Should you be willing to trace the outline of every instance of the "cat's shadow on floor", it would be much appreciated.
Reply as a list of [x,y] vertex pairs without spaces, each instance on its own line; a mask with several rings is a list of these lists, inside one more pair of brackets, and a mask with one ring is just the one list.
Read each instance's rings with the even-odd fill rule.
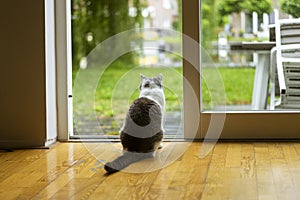
[[[170,165],[176,161],[176,160],[181,159],[181,157],[186,150],[187,150],[191,143],[189,142],[163,142],[163,147],[157,150],[154,157],[152,158],[148,158],[132,164],[121,171],[131,173],[145,173],[155,171],[161,169]],[[116,148],[114,157],[119,157],[122,153],[122,146],[119,144],[114,144],[115,148]],[[105,174],[108,175],[110,174]]]

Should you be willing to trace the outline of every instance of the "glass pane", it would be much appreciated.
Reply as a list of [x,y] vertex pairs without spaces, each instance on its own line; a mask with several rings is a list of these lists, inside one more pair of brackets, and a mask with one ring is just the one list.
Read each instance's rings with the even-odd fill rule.
[[[252,0],[246,0],[242,1],[236,0],[201,0],[201,35],[202,57],[201,63],[202,79],[201,83],[202,85],[202,110],[206,111],[213,110],[230,110],[234,111],[253,110],[296,110],[300,108],[300,74],[299,47],[288,46],[279,53],[271,49],[276,46],[292,45],[300,43],[300,37],[296,33],[300,31],[300,24],[299,20],[291,19],[299,17],[296,11],[300,6],[291,7],[287,0],[283,0],[279,6],[275,1],[264,0],[259,2]],[[275,39],[275,32],[282,37],[276,38]],[[283,32],[286,31],[287,37],[287,43]],[[274,28],[279,25],[279,29]],[[284,60],[286,56],[288,59]]]
[[119,131],[131,103],[139,97],[140,73],[151,78],[161,73],[163,77],[164,91],[166,98],[166,107],[165,138],[183,138],[182,121],[182,94],[181,33],[181,1],[171,0],[152,0],[122,1],[116,0],[112,1],[90,0],[72,0],[72,23],[73,69],[74,129],[74,136],[83,137],[119,138]]

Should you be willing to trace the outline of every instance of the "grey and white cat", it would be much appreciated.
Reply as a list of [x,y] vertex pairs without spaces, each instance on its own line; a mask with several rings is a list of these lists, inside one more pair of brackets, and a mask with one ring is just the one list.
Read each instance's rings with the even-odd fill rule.
[[123,169],[133,163],[146,158],[150,158],[154,156],[155,152],[160,146],[163,136],[164,129],[163,131],[165,104],[164,88],[162,82],[162,73],[153,78],[147,77],[141,74],[140,94],[138,99],[133,102],[128,110],[124,124],[120,131],[120,137],[123,148],[123,155],[111,162],[106,163],[104,167],[108,173],[113,173]]

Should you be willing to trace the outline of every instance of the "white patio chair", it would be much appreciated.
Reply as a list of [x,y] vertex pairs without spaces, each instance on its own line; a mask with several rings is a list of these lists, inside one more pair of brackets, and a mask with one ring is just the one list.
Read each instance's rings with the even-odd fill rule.
[[275,23],[276,45],[271,51],[271,57],[270,80],[270,109],[273,110],[276,108],[281,109],[281,108],[288,109],[295,109],[300,108],[300,19],[283,19],[279,20]]

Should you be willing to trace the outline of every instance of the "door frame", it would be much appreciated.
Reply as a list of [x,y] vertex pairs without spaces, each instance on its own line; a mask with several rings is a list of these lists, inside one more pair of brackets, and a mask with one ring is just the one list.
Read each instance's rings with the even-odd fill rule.
[[[191,0],[187,1],[182,1],[182,24],[183,35],[188,37],[183,37],[183,76],[185,80],[183,84],[184,90],[184,131],[186,139],[273,139],[300,139],[300,126],[296,126],[300,123],[300,111],[240,111],[236,112],[232,111],[227,111],[221,112],[215,111],[213,112],[201,111],[201,62],[200,58],[201,52],[201,47],[200,43],[201,39],[201,33],[200,29],[201,25],[201,5],[200,0]],[[191,45],[190,38],[198,43],[198,45]],[[199,106],[196,110],[199,110],[198,117],[195,113],[195,107]],[[191,96],[191,95],[196,95],[196,104]],[[199,125],[195,130],[195,124]],[[214,129],[215,126],[219,126],[218,127]],[[195,135],[195,131],[198,133]]]
[[[200,60],[201,50],[199,41],[201,41],[200,29],[201,25],[200,14],[200,0],[190,0],[188,1],[182,1],[182,32],[188,37],[183,37],[183,58],[188,58],[183,60],[183,92],[184,100],[183,104],[184,112],[184,133],[186,139],[210,139],[211,136],[207,134],[209,127],[214,127],[215,119],[225,118],[223,126],[219,125],[222,130],[211,137],[216,140],[216,136],[221,139],[299,139],[300,127],[296,125],[300,122],[300,113],[296,111],[270,111],[220,112],[201,112],[201,81]],[[56,36],[56,54],[57,88],[57,110],[58,140],[63,141],[68,141],[73,129],[72,116],[72,92],[71,71],[72,61],[71,57],[72,53],[71,40],[71,0],[62,1],[60,0],[55,0]],[[190,39],[194,40],[198,45],[190,45]],[[194,95],[197,98],[189,98]]]
[[55,0],[55,27],[56,63],[56,78],[57,89],[56,87],[57,95],[57,121],[58,129],[57,127],[58,137],[58,141],[69,141],[70,137],[69,136],[73,134],[73,117],[72,94],[72,60],[71,21],[71,0],[67,0],[63,1],[59,0]]

